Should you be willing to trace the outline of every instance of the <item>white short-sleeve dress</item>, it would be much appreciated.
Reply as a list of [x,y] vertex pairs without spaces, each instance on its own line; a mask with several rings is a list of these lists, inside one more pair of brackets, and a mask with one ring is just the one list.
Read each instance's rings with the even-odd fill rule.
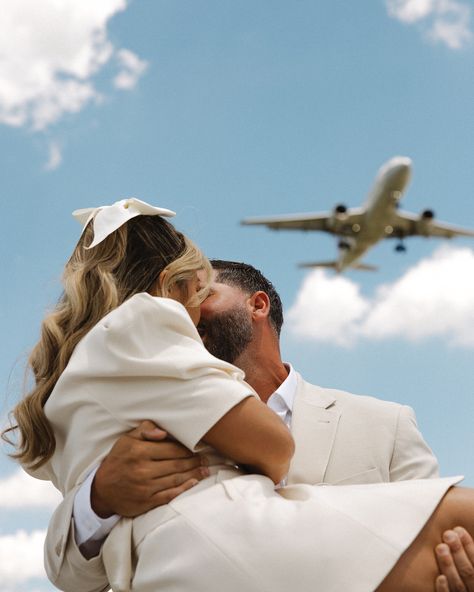
[[[426,522],[449,487],[459,481],[459,477],[380,484],[341,486],[290,485],[276,491],[270,479],[257,475],[244,475],[233,463],[214,453],[210,477],[166,505],[134,519],[122,519],[108,537],[102,554],[112,590],[144,592],[296,592],[334,591],[372,592],[381,582]],[[248,396],[256,396],[239,369],[208,354],[184,307],[175,301],[143,294],[135,295],[99,322],[78,345],[44,408],[56,436],[56,450],[49,462],[36,472],[39,478],[48,478],[65,494],[82,481],[110,449],[117,438],[145,419],[153,420],[190,449],[198,450],[202,436],[229,410]]]

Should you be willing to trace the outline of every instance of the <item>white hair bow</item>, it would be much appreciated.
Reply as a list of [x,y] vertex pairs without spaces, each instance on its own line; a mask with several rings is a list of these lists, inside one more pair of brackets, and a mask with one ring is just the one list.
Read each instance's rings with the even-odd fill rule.
[[90,248],[94,247],[105,239],[109,235],[129,220],[139,215],[156,215],[168,217],[174,217],[176,213],[168,209],[151,206],[147,203],[136,198],[131,198],[118,201],[109,206],[101,206],[94,208],[87,208],[75,210],[72,214],[83,226],[83,232],[92,218],[93,219],[94,237],[93,242],[86,248]]

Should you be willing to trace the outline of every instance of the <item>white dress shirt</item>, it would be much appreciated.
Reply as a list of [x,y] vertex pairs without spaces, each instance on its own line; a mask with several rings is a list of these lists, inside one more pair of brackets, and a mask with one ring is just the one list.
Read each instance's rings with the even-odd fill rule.
[[[120,518],[117,514],[105,519],[96,515],[91,506],[91,487],[98,467],[96,467],[82,484],[75,497],[73,515],[76,543],[86,557],[97,555],[105,539]],[[290,429],[293,406],[297,385],[296,373],[291,364],[284,364],[289,372],[286,379],[268,399],[267,404],[284,422]]]
[[269,398],[267,404],[284,422],[289,429],[291,426],[291,422],[293,406],[297,387],[297,379],[296,372],[290,364],[285,364],[285,366],[289,372],[287,377],[285,380]]
[[91,506],[91,489],[92,483],[98,468],[98,465],[89,475],[82,484],[75,496],[73,511],[73,517],[75,529],[75,536],[76,544],[81,547],[83,554],[88,557],[92,556],[98,552],[104,540],[115,525],[120,519],[120,515],[114,515],[105,519],[98,516],[93,510]]

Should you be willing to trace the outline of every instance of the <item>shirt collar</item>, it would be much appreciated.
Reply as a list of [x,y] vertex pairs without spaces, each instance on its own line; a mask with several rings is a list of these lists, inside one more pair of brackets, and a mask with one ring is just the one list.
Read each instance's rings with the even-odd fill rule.
[[269,404],[271,398],[273,403],[276,403],[276,406],[281,408],[283,407],[292,413],[297,386],[297,374],[293,367],[290,364],[284,363],[289,372],[287,377],[271,396],[268,402]]

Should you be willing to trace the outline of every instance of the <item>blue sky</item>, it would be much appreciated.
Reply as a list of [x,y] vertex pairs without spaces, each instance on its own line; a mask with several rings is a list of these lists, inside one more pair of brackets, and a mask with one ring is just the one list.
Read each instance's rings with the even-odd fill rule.
[[[354,2],[187,0],[87,0],[61,1],[5,0],[0,31],[0,139],[3,192],[0,241],[4,255],[0,316],[2,329],[0,368],[4,398],[2,418],[20,394],[25,355],[35,341],[43,313],[59,294],[61,269],[81,230],[70,214],[73,209],[103,204],[131,195],[177,211],[176,225],[191,236],[209,256],[247,261],[262,269],[281,291],[288,317],[281,346],[285,357],[311,382],[406,403],[414,407],[422,430],[440,460],[442,474],[466,474],[466,484],[474,486],[473,434],[474,396],[474,242],[465,238],[446,245],[434,240],[411,239],[406,255],[394,254],[392,243],[378,245],[365,259],[381,268],[377,273],[350,272],[343,277],[296,268],[300,261],[334,258],[335,239],[314,233],[274,233],[265,229],[240,227],[239,220],[248,216],[329,210],[338,202],[357,207],[365,198],[380,164],[398,153],[413,158],[414,174],[402,207],[418,212],[430,206],[441,220],[474,227],[474,104],[472,0],[378,0],[364,5]],[[41,539],[55,495],[20,477],[14,464],[2,455],[0,471],[0,559],[9,548],[13,557],[0,561],[0,575],[7,592],[50,590],[41,573]]]

